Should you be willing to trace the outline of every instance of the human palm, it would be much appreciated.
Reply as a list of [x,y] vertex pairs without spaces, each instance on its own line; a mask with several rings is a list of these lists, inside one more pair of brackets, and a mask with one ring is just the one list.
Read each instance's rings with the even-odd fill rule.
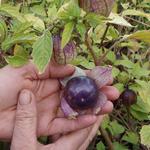
[[[31,62],[29,64],[21,68],[13,68],[9,66],[4,67],[0,71],[0,118],[1,122],[0,127],[0,139],[10,139],[12,135],[13,131],[15,116],[17,101],[19,93],[22,89],[27,89],[31,91],[35,96],[37,102],[38,118],[38,136],[43,135],[51,135],[73,131],[79,129],[84,128],[94,123],[92,116],[88,115],[80,117],[76,120],[69,120],[64,117],[61,111],[60,106],[60,100],[59,95],[61,91],[61,88],[59,83],[59,79],[72,74],[74,71],[74,66],[59,66],[51,62],[44,73],[39,76],[38,71],[35,66]],[[103,89],[107,96],[111,100],[118,98],[118,92],[115,88],[107,86],[103,88]],[[111,102],[108,102],[106,106],[103,109],[103,113],[111,111],[112,107]]]

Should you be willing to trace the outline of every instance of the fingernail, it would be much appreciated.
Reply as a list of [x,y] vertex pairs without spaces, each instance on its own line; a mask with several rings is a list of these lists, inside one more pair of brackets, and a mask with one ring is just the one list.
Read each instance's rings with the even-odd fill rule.
[[25,90],[23,90],[20,94],[19,100],[19,104],[22,105],[26,105],[31,103],[31,93],[29,91]]

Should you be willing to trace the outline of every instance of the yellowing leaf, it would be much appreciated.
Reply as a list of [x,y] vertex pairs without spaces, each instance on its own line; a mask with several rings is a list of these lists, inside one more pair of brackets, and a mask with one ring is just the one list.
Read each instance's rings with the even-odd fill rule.
[[141,30],[143,31],[138,31],[134,33],[127,36],[125,37],[128,39],[135,39],[139,40],[150,43],[150,30]]
[[28,52],[27,51],[22,48],[24,47],[20,47],[22,46],[16,44],[14,50],[14,56],[11,56],[5,57],[5,59],[7,62],[8,63],[12,66],[15,67],[20,67],[24,65],[28,62],[29,56]]
[[81,12],[81,11],[78,5],[77,6],[77,2],[76,4],[73,0],[71,0],[67,3],[66,3],[59,8],[61,9],[59,9],[57,14],[60,19],[65,20],[69,20],[67,19],[71,20],[75,18],[75,17],[79,17]]
[[129,9],[122,12],[123,17],[124,16],[128,15],[133,16],[137,16],[146,17],[150,22],[150,14],[144,12],[139,10]]
[[48,32],[44,32],[44,33],[33,45],[33,50],[32,55],[34,64],[36,65],[40,73],[42,73],[45,69],[51,58],[52,54],[53,47],[51,34]]
[[113,13],[111,13],[109,17],[110,20],[111,18],[111,20],[107,22],[113,24],[114,24],[122,26],[130,27],[134,27],[122,17],[117,14]]
[[15,44],[22,43],[29,43],[29,44],[33,43],[36,39],[36,38],[35,34],[18,34],[20,35],[15,35],[11,37],[6,38],[4,42],[3,40],[2,46],[2,50],[6,51],[7,50],[12,46]]
[[144,102],[150,106],[150,82],[149,82],[138,80],[135,81],[141,86],[141,89],[139,90],[138,91],[141,98]]
[[133,132],[126,132],[126,133],[122,138],[122,140],[126,141],[133,144],[137,144],[139,139],[138,134],[137,134]]
[[27,63],[28,61],[28,59],[21,56],[10,56],[4,59],[8,62],[6,63],[8,63],[12,66],[15,67],[19,67]]
[[36,30],[43,31],[45,28],[44,22],[43,22],[41,18],[40,20],[40,18],[35,16],[32,14],[28,14],[24,15],[25,19],[29,22],[32,22],[33,26]]
[[150,125],[144,125],[141,130],[140,132],[141,142],[142,144],[148,146],[150,149]]
[[24,22],[25,20],[22,14],[20,13],[19,12],[19,7],[17,6],[13,6],[8,4],[4,4],[0,6],[0,13],[3,12],[6,16],[10,16],[17,19],[21,22]]

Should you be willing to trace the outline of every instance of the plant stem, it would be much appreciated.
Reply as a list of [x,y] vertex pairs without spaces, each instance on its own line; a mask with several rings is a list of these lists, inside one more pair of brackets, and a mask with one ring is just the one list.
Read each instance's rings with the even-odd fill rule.
[[108,134],[106,130],[101,127],[99,128],[101,133],[105,140],[108,146],[109,150],[114,150],[114,148],[111,140],[110,139]]
[[123,39],[121,39],[119,40],[112,45],[100,58],[99,63],[99,65],[103,62],[108,53],[114,48],[115,48],[116,45],[125,40]]
[[126,18],[133,21],[143,25],[149,27],[150,27],[150,25],[143,22],[137,20],[130,17],[125,16],[125,18]]
[[[88,49],[89,49],[90,52],[93,58],[95,65],[96,66],[98,66],[100,64],[99,61],[96,56],[93,50],[90,40],[89,36],[87,34],[87,37],[85,41],[86,44]],[[100,126],[100,131],[107,144],[109,148],[109,150],[114,150],[112,142],[110,139],[108,134],[106,130],[101,127]]]
[[133,131],[131,120],[130,113],[130,107],[126,106],[127,114],[128,120],[128,124],[131,130]]
[[118,111],[114,109],[113,111],[114,111],[116,115],[117,113],[117,115],[121,120],[128,129],[131,129],[122,116],[119,112],[120,111]]
[[93,58],[95,65],[98,66],[99,65],[99,61],[96,56],[92,47],[91,43],[90,39],[91,40],[88,35],[87,33],[87,38],[85,39],[85,43],[87,47],[89,50],[89,51],[91,54]]
[[103,47],[103,43],[107,33],[110,26],[110,24],[108,23],[104,33],[101,40],[100,47],[101,49]]

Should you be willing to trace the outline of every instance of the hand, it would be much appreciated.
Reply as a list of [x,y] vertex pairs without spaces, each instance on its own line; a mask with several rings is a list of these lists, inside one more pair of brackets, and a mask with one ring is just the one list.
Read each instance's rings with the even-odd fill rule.
[[93,137],[95,134],[100,122],[102,121],[103,116],[100,116],[94,126],[74,132],[65,135],[61,137],[55,142],[51,144],[45,146],[37,142],[37,138],[36,134],[37,130],[37,110],[35,98],[33,94],[29,91],[25,90],[23,90],[20,95],[19,98],[16,115],[15,125],[13,133],[11,148],[11,150],[22,150],[20,149],[29,150],[55,150],[85,150],[88,146],[90,141]]
[[[0,129],[0,139],[10,139],[12,136],[14,124],[16,108],[17,103],[17,99],[19,92],[23,89],[28,89],[33,92],[36,98],[37,104],[38,115],[38,119],[37,132],[38,136],[45,135],[51,135],[68,132],[87,127],[95,122],[95,119],[91,115],[79,117],[77,120],[69,120],[64,118],[63,114],[60,109],[60,101],[59,96],[60,92],[60,85],[58,81],[59,78],[62,78],[71,74],[74,72],[74,67],[69,65],[65,66],[59,66],[55,64],[50,63],[45,72],[41,75],[39,75],[37,70],[35,66],[31,63],[21,68],[14,68],[7,66],[0,70],[0,122],[1,120]],[[114,100],[118,98],[119,92],[115,88],[110,86],[103,87],[103,92],[106,93],[109,100]],[[104,113],[109,113],[112,109],[112,103],[108,102],[104,107],[102,111]]]

